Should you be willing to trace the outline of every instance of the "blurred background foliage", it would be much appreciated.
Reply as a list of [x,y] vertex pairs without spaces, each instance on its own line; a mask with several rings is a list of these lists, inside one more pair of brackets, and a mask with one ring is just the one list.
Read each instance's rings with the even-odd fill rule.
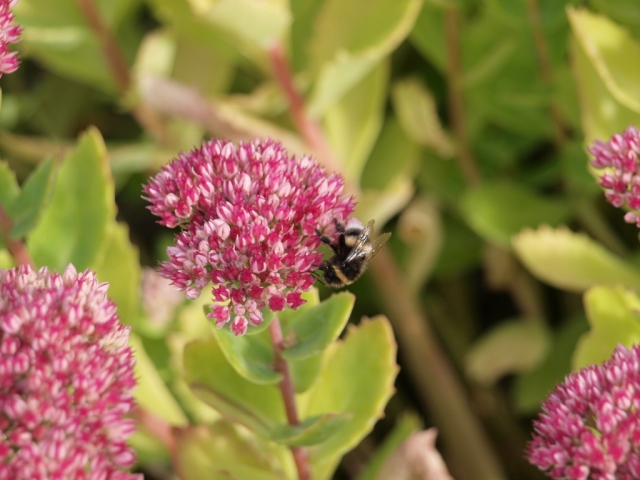
[[[183,345],[204,331],[188,318],[201,316],[201,305],[184,305],[167,325],[152,324],[138,297],[140,265],[155,266],[171,239],[171,232],[156,225],[141,198],[141,183],[180,151],[189,150],[212,136],[237,141],[271,137],[283,142],[289,152],[315,154],[329,169],[341,171],[359,201],[357,217],[394,233],[389,250],[374,261],[370,273],[350,288],[357,297],[351,322],[383,312],[389,316],[399,343],[400,373],[384,419],[339,464],[334,479],[373,479],[384,457],[421,425],[441,428],[441,450],[455,479],[487,479],[479,472],[497,472],[495,478],[534,479],[542,476],[522,458],[531,420],[550,389],[572,368],[607,358],[616,343],[638,340],[636,296],[627,290],[640,287],[637,227],[624,224],[621,213],[607,205],[589,170],[586,145],[640,123],[640,3],[633,0],[75,0],[20,0],[13,11],[23,30],[20,70],[1,79],[0,151],[21,184],[36,167],[32,189],[47,193],[52,161],[86,204],[69,213],[68,223],[38,210],[26,216],[18,236],[27,232],[38,216],[42,226],[27,241],[37,263],[96,268],[119,304],[121,318],[134,327],[144,385],[141,403],[175,425],[213,421],[217,415],[192,396],[181,378]],[[167,452],[144,431],[136,439],[142,470],[151,478],[166,478]],[[456,448],[466,429],[486,440],[480,455],[488,464],[480,468],[471,449]],[[228,438],[225,454],[201,451],[215,458],[238,454],[238,439],[218,424],[220,438]],[[186,433],[182,445],[208,445],[203,438],[216,431]],[[477,423],[456,425],[458,400]],[[60,253],[70,233],[87,249]]]

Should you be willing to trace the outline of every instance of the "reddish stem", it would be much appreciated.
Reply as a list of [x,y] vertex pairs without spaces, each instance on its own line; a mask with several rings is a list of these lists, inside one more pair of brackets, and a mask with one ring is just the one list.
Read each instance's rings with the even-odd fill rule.
[[298,91],[294,83],[294,77],[281,43],[278,43],[269,50],[269,55],[273,71],[274,77],[282,90],[289,104],[290,112],[297,129],[311,148],[318,154],[321,160],[328,170],[337,172],[341,169],[327,142],[320,125],[313,119],[308,114],[305,107],[304,100]]
[[35,271],[36,267],[32,259],[27,248],[23,241],[11,238],[10,234],[13,228],[13,221],[7,213],[1,203],[0,206],[0,234],[5,244],[17,263],[30,265]]
[[[300,424],[298,417],[293,384],[287,362],[282,356],[281,353],[284,348],[284,341],[282,332],[278,317],[276,316],[269,326],[269,330],[274,351],[274,362],[275,370],[281,374],[283,378],[279,385],[283,401],[288,422],[290,425],[295,426]],[[299,480],[311,480],[311,475],[307,452],[303,447],[294,447],[290,447],[298,472]]]

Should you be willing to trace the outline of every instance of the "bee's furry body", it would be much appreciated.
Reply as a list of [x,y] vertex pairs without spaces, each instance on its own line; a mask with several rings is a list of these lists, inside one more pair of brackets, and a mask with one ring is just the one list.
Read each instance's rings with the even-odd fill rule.
[[371,236],[375,221],[371,220],[364,226],[359,222],[349,222],[346,226],[342,225],[334,219],[334,223],[340,235],[337,242],[333,242],[316,230],[321,240],[333,250],[334,255],[320,264],[319,269],[324,273],[324,284],[336,288],[351,284],[363,274],[367,267],[369,262],[377,252],[389,239],[390,233],[384,234],[372,241]]

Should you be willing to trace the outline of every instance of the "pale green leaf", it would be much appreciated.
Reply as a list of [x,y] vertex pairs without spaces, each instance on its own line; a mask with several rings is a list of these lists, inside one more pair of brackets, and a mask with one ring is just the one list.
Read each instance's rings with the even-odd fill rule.
[[537,230],[524,230],[513,239],[512,244],[516,254],[531,273],[541,280],[559,288],[579,292],[598,284],[613,285],[622,285],[640,289],[640,273],[631,268],[629,264],[606,250],[584,234],[572,232],[565,227],[554,229],[543,225]]
[[325,441],[350,422],[352,418],[352,414],[326,414],[320,416],[307,418],[298,425],[280,425],[274,428],[271,433],[270,439],[277,443],[290,446],[307,446],[316,445]]

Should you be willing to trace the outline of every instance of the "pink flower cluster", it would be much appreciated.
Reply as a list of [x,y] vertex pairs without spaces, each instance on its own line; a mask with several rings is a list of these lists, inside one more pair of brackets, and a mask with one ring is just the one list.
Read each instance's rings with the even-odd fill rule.
[[115,305],[106,297],[107,284],[99,284],[92,272],[77,273],[70,265],[63,274],[51,273],[45,268],[35,272],[26,264],[10,270],[0,270],[0,480],[28,479],[33,480],[65,479],[76,480],[134,480],[142,477],[124,471],[135,462],[134,453],[125,440],[135,430],[133,421],[122,417],[134,407],[132,393],[135,383],[133,376],[134,359],[131,350],[127,345],[129,330],[118,321]]
[[599,184],[604,188],[607,200],[616,207],[630,210],[624,217],[627,223],[636,223],[640,228],[640,165],[638,161],[640,153],[640,132],[635,126],[629,126],[624,133],[615,135],[607,142],[596,140],[589,150],[595,156],[591,163],[596,169],[606,169],[600,175]]
[[321,243],[313,228],[318,228],[327,235],[335,234],[334,218],[343,223],[354,210],[354,200],[342,194],[344,181],[338,174],[330,175],[311,158],[304,156],[297,158],[288,155],[281,144],[271,140],[235,145],[227,141],[215,140],[179,157],[163,168],[144,188],[151,212],[160,217],[160,223],[169,227],[182,226],[182,231],[175,236],[176,246],[168,248],[169,260],[161,265],[161,274],[186,293],[188,298],[197,298],[204,287],[211,283],[214,302],[210,316],[219,328],[231,320],[231,329],[237,335],[245,334],[249,324],[258,326],[263,320],[261,309],[267,307],[272,311],[280,311],[286,307],[297,308],[304,303],[301,293],[310,289],[314,281],[312,273],[323,258],[317,250]]
[[21,27],[13,24],[14,18],[11,8],[17,3],[17,0],[0,0],[0,76],[4,73],[11,73],[17,70],[19,62],[16,52],[10,52],[8,48],[9,44],[13,44],[19,42],[19,36],[22,31]]
[[569,375],[546,400],[542,407],[543,412],[534,424],[535,432],[527,453],[529,461],[555,479],[580,480],[632,480],[640,478],[640,346],[634,346],[631,350],[619,345],[610,360],[601,365],[591,366]]

